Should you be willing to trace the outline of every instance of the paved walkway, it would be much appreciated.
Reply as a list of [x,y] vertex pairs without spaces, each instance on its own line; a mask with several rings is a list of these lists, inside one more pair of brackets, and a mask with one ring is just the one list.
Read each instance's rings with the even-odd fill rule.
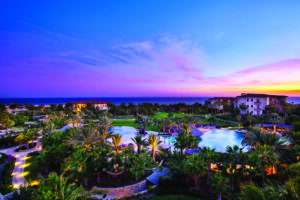
[[37,144],[35,148],[32,149],[25,152],[15,152],[15,149],[19,147],[19,146],[14,147],[6,149],[0,150],[1,153],[4,153],[8,155],[12,155],[17,158],[16,159],[15,167],[12,174],[13,175],[12,186],[13,184],[14,188],[19,189],[20,186],[25,184],[24,171],[27,154],[35,151],[39,151],[42,149],[41,146],[40,142],[37,140]]

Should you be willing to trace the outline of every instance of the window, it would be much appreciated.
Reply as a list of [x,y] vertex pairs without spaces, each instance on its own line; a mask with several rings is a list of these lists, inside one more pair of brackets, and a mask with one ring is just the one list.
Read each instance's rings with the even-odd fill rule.
[[252,97],[251,102],[253,102],[253,98]]
[[249,102],[249,99],[247,99],[247,102]]
[[251,108],[253,108],[253,105],[251,105]]
[[249,108],[249,105],[247,105],[247,108]]

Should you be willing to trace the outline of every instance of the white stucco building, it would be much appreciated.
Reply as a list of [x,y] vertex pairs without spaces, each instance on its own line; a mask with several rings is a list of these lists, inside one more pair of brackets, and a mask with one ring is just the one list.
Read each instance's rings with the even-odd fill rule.
[[287,102],[287,96],[277,95],[259,94],[247,93],[243,93],[239,96],[237,96],[237,101],[235,105],[235,107],[239,107],[241,104],[245,104],[247,108],[246,112],[240,109],[241,113],[244,114],[249,113],[253,115],[261,115],[265,109],[266,106],[269,105],[275,105],[279,107],[280,111],[282,111],[281,101]]
[[87,104],[91,104],[94,108],[99,108],[99,110],[108,110],[107,102],[105,102],[101,100],[83,100],[79,101],[71,102],[72,106],[73,104],[73,109],[76,113],[77,111],[80,112],[81,110],[81,108],[83,108],[87,106]]

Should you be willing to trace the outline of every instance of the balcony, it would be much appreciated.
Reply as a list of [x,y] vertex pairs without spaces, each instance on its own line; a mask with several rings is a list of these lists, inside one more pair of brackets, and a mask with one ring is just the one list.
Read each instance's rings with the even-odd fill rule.
[[255,107],[254,110],[258,111],[257,110],[259,111],[263,109],[262,108],[258,106],[259,107]]
[[261,105],[263,103],[260,101],[255,101],[254,104],[257,105]]

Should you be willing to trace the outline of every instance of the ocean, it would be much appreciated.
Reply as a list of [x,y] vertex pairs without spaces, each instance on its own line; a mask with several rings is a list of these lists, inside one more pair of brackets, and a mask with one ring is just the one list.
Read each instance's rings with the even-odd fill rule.
[[[11,103],[19,103],[23,104],[26,103],[36,105],[44,104],[42,105],[57,104],[63,104],[69,102],[81,100],[102,100],[107,102],[111,102],[117,105],[119,105],[124,102],[124,103],[128,104],[129,102],[133,102],[134,104],[145,103],[150,103],[169,104],[180,103],[193,104],[197,102],[202,104],[208,99],[212,97],[102,97],[104,98],[97,97],[75,97],[73,98],[0,98],[0,103],[3,103],[7,105]],[[289,103],[300,104],[300,97],[289,97],[288,100]]]

